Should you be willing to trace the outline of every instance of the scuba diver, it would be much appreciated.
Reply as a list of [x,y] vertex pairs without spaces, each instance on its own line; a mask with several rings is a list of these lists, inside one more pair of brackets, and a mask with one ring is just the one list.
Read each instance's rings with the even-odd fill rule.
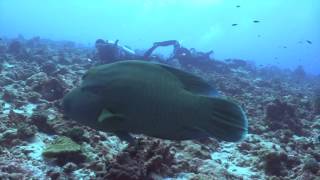
[[177,58],[181,58],[185,56],[190,56],[190,54],[191,54],[189,50],[181,46],[179,42],[175,40],[167,40],[169,41],[155,42],[151,48],[146,51],[144,55],[144,59],[148,59],[151,55],[155,49],[161,46],[170,46],[172,45],[174,47],[173,52],[173,56],[169,59]]
[[138,55],[136,55],[135,51],[126,46],[123,46],[119,44],[119,40],[116,40],[115,42],[107,40],[106,41],[102,39],[98,39],[95,43],[95,46],[97,50],[97,54],[99,59],[101,62],[102,63],[110,63],[115,62],[120,60],[124,60],[137,59],[138,57]]
[[140,59],[149,60],[156,59],[160,61],[164,61],[164,58],[156,58],[151,56],[155,49],[159,47],[169,46],[173,46],[173,52],[171,56],[166,60],[169,61],[175,59],[177,59],[181,65],[186,66],[191,65],[195,63],[199,63],[199,61],[211,60],[210,56],[214,51],[210,51],[206,53],[196,51],[194,48],[188,49],[184,47],[176,40],[171,40],[159,42],[155,42],[152,47],[147,50],[143,55],[141,55],[133,50],[126,46],[119,45],[119,40],[116,40],[115,42],[107,40],[106,41],[102,39],[97,39],[95,45],[97,50],[97,54],[98,58],[102,64],[115,62],[121,60],[129,60]]
[[208,52],[204,52],[196,51],[195,48],[192,48],[190,49],[192,57],[195,58],[203,60],[210,60],[210,55],[214,53],[213,52],[212,50]]
[[167,60],[178,59],[181,64],[183,64],[186,62],[184,61],[201,60],[210,60],[210,56],[213,52],[214,51],[205,52],[207,53],[197,51],[193,48],[190,49],[190,50],[180,45],[180,43],[176,40],[167,40],[169,41],[155,42],[151,48],[146,51],[144,55],[144,59],[149,59],[153,51],[157,48],[161,46],[170,46],[172,45],[174,49],[173,50],[173,55]]

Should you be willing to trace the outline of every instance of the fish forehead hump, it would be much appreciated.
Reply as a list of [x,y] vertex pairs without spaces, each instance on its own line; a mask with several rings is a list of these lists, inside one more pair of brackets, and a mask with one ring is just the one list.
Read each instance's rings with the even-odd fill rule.
[[122,61],[115,63],[103,65],[98,66],[90,69],[83,77],[82,85],[83,87],[88,86],[108,86],[112,87],[114,85],[119,85],[122,83],[126,83],[132,86],[136,86],[157,85],[164,86],[162,85],[170,86],[170,88],[180,88],[184,85],[174,75],[163,68],[158,64],[154,63],[135,60],[128,61]]

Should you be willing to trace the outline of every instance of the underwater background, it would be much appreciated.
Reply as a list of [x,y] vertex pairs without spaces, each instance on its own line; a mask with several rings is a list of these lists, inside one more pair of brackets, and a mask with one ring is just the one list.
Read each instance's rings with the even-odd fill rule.
[[[248,180],[273,179],[319,180],[320,174],[320,23],[320,1],[314,0],[299,1],[295,0],[114,0],[70,0],[66,1],[42,0],[0,0],[0,179],[93,179],[138,180]],[[160,63],[179,80],[179,74],[186,72],[192,74],[179,82],[188,87],[188,80],[199,80],[192,84],[189,92],[210,98],[232,99],[243,110],[244,130],[249,130],[240,141],[230,142],[219,139],[197,127],[188,129],[202,138],[191,138],[180,140],[153,137],[143,133],[132,134],[134,143],[122,134],[96,130],[102,127],[87,126],[77,121],[93,108],[83,109],[80,116],[70,121],[63,103],[67,94],[89,82],[85,78],[89,69],[104,64],[118,63],[127,60],[138,60],[147,64]],[[204,92],[199,85],[214,87],[214,91]],[[161,124],[164,134],[174,124]],[[88,90],[95,95],[100,92],[98,88]],[[231,115],[221,113],[222,119]],[[83,103],[82,95],[76,102]],[[227,130],[226,135],[233,133]]]
[[237,58],[253,61],[257,63],[266,65],[270,64],[292,69],[302,64],[309,72],[319,73],[320,29],[319,21],[320,13],[320,2],[313,0],[302,1],[296,0],[289,1],[285,0],[254,1],[246,0],[229,1],[225,0],[154,0],[137,0],[133,1],[127,0],[100,0],[90,1],[82,0],[78,1],[74,0],[61,2],[48,0],[49,1],[31,0],[27,1],[15,0],[8,1],[2,0],[0,4],[0,20],[1,34],[10,37],[20,34],[28,38],[36,36],[58,40],[70,40],[93,46],[94,39],[101,38],[113,40],[119,39],[121,43],[140,49],[147,49],[153,42],[170,39],[176,39],[184,45],[205,51],[214,50],[214,57],[218,59]]

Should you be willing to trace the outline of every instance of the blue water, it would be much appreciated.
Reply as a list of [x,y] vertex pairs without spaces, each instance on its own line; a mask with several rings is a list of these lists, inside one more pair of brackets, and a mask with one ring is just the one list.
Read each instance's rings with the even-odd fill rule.
[[[26,1],[20,0],[0,0],[0,37],[15,37],[20,34],[27,38],[34,36],[39,36],[56,40],[71,40],[93,46],[95,40],[99,38],[115,40],[119,39],[120,43],[128,45],[134,48],[145,49],[149,48],[154,41],[159,41],[173,39],[179,40],[183,45],[189,48],[193,47],[203,51],[214,50],[214,58],[222,60],[229,58],[243,59],[266,65],[270,64],[293,69],[301,64],[309,73],[320,74],[320,1],[316,0],[258,0],[149,0],[30,0]],[[261,21],[254,24],[254,20]]]

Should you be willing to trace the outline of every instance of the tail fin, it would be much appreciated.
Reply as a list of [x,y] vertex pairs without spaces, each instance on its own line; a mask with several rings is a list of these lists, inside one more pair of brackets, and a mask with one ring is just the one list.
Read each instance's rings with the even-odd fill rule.
[[201,97],[204,101],[207,107],[206,118],[201,121],[204,121],[202,128],[211,135],[221,140],[233,142],[238,141],[244,138],[247,133],[248,129],[248,122],[244,112],[241,107],[234,102],[226,99],[214,97]]

